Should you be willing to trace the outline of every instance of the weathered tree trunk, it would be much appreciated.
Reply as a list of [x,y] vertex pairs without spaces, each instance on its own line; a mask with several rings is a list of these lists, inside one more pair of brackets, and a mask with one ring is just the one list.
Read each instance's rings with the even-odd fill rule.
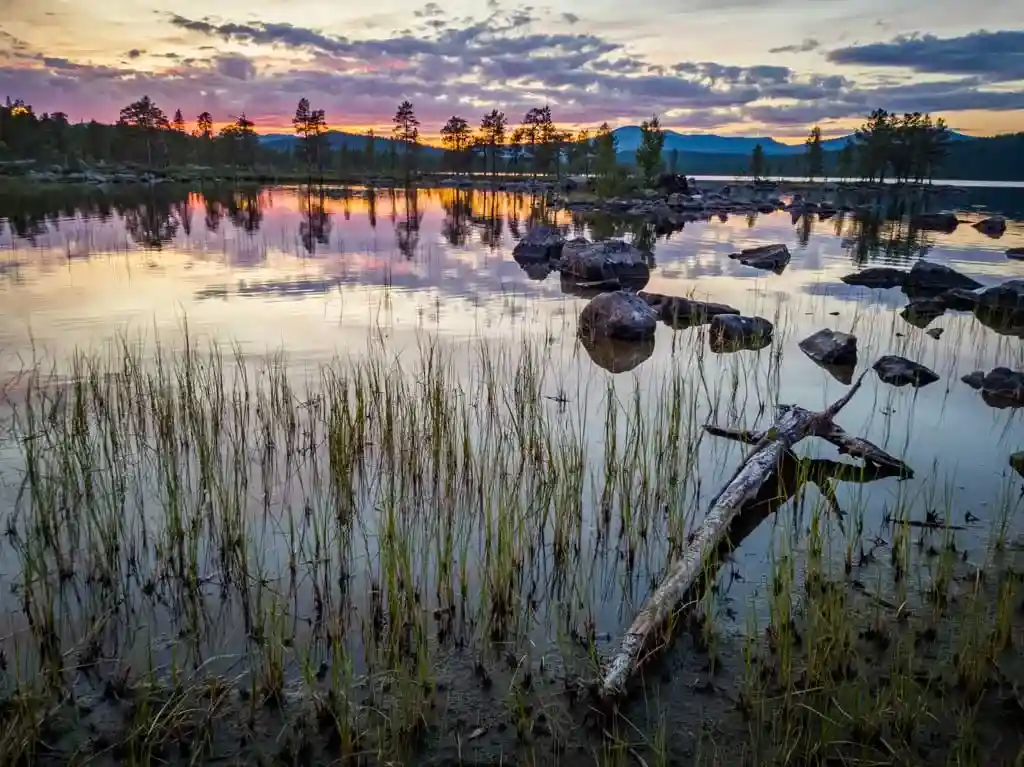
[[865,440],[851,437],[833,423],[833,418],[850,400],[862,384],[863,374],[845,395],[822,413],[812,412],[797,406],[782,407],[772,427],[762,434],[706,427],[710,432],[754,443],[754,448],[712,504],[704,520],[680,558],[670,565],[663,580],[641,609],[623,638],[618,652],[609,660],[597,691],[600,698],[607,700],[621,693],[640,660],[641,654],[651,635],[665,623],[705,568],[714,566],[714,557],[731,524],[747,503],[756,498],[762,485],[777,468],[782,457],[794,445],[806,436],[817,435],[835,443],[851,454],[860,456],[889,468],[899,467],[909,472],[909,467]]

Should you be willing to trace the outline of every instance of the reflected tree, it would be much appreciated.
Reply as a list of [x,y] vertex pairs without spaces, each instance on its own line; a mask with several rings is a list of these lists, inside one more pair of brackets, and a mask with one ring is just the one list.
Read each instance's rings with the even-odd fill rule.
[[472,190],[452,189],[447,191],[442,197],[442,206],[445,211],[445,218],[442,227],[443,236],[453,247],[461,247],[465,245],[470,231],[470,219],[472,215]]
[[229,218],[236,228],[240,229],[251,235],[255,234],[260,228],[263,217],[262,203],[259,192],[253,189],[248,189],[231,196],[228,211]]
[[147,200],[123,206],[120,211],[127,233],[136,243],[144,248],[159,249],[174,238],[177,232],[179,223],[174,214],[171,200],[151,190]]
[[313,255],[316,251],[317,245],[328,245],[331,229],[331,220],[330,215],[326,210],[326,195],[323,186],[305,188],[300,200],[304,215],[299,227],[300,238],[307,253]]
[[404,218],[395,224],[396,242],[400,252],[409,260],[413,260],[419,241],[419,233],[422,220],[422,214],[419,209],[419,189],[414,187],[404,189]]
[[366,191],[366,196],[368,211],[368,217],[371,228],[375,230],[377,225],[376,209],[377,193],[376,189],[373,187],[369,187]]

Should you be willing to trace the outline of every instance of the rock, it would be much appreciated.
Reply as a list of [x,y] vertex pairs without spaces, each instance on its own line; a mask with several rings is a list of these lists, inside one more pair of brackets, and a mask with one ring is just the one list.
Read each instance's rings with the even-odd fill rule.
[[963,288],[953,288],[955,289],[945,291],[938,298],[946,309],[958,311],[973,311],[977,305],[979,300],[979,295],[977,292]]
[[649,277],[650,271],[647,255],[633,246],[621,240],[606,240],[583,247],[581,243],[577,243],[567,250],[563,249],[563,253],[556,266],[563,274],[579,282],[607,282],[643,286]]
[[635,294],[625,291],[620,290],[612,292],[604,293],[593,298],[581,312],[579,318],[579,332],[592,338],[605,338],[625,340],[637,340],[653,338],[656,330],[657,313],[648,303]]
[[581,344],[594,363],[600,367],[614,374],[627,372],[636,368],[652,355],[655,347],[655,337],[633,341],[629,341],[611,338],[592,337],[585,333],[580,335]]
[[918,229],[950,233],[957,228],[959,221],[954,213],[946,212],[940,212],[938,213],[926,213],[915,216],[911,219],[912,226]]
[[693,326],[707,324],[713,317],[723,314],[739,314],[738,310],[728,305],[698,301],[686,298],[641,292],[638,295],[657,311],[663,323],[678,330]]
[[946,310],[945,304],[939,298],[923,298],[913,300],[901,311],[901,316],[905,321],[914,326],[923,329],[936,319],[944,314]]
[[981,389],[984,384],[985,375],[984,371],[978,370],[961,377],[962,381],[970,386],[974,389]]
[[855,366],[857,362],[857,340],[855,336],[825,328],[800,341],[798,347],[814,361],[824,365]]
[[982,287],[981,283],[957,272],[951,268],[937,263],[918,260],[907,275],[904,285],[904,292],[924,294],[944,292],[956,288],[974,289]]
[[935,372],[924,366],[900,356],[896,355],[886,355],[877,360],[873,367],[878,376],[883,382],[899,387],[910,385],[919,388],[938,381],[939,377]]
[[889,267],[870,267],[845,276],[841,278],[844,283],[851,285],[857,285],[875,288],[890,288],[903,286],[908,275],[907,271]]
[[757,350],[770,345],[774,328],[771,322],[761,317],[752,317],[730,314],[720,314],[712,318],[709,334],[709,344],[713,352],[735,351],[740,349]]
[[1015,259],[1019,260],[1024,259],[1024,247],[1015,247],[1007,249],[1006,254],[1007,258]]
[[996,238],[1000,237],[1005,233],[1006,227],[1006,220],[1001,216],[993,216],[974,223],[973,227],[977,230],[991,237]]
[[987,403],[996,407],[1017,407],[1024,406],[1024,373],[1018,372],[1005,367],[998,367],[986,374],[978,370],[960,379],[975,389],[981,389]]
[[1011,311],[1024,310],[1024,279],[1017,279],[1008,281],[996,286],[989,287],[979,293],[977,304],[979,308]]
[[781,273],[790,260],[791,255],[786,245],[782,244],[775,244],[745,249],[737,253],[730,254],[730,258],[738,260],[743,264],[750,267],[769,270]]
[[513,250],[513,257],[518,261],[542,261],[558,258],[565,243],[565,238],[556,228],[548,226],[539,226],[531,229],[522,237]]
[[936,340],[940,338],[944,331],[944,329],[940,328],[933,328],[926,330],[926,334]]
[[1020,452],[1017,452],[1011,455],[1009,459],[1009,463],[1011,467],[1015,471],[1022,476],[1024,476],[1024,451]]

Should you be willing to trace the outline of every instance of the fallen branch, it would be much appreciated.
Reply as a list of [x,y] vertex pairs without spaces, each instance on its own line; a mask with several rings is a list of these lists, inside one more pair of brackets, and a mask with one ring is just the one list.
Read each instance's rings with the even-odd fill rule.
[[[842,441],[852,455],[859,455],[887,470],[906,465],[864,440],[850,437],[832,422],[834,418],[860,388],[863,374],[845,395],[823,412],[813,412],[797,406],[781,407],[772,428],[760,433],[706,426],[708,433],[733,439],[755,446],[711,505],[703,523],[691,538],[686,550],[669,567],[664,579],[642,607],[622,639],[619,649],[608,663],[596,691],[600,699],[607,700],[620,694],[639,663],[642,652],[654,632],[664,624],[704,570],[713,566],[714,555],[725,539],[730,527],[747,505],[757,500],[763,485],[779,468],[784,458],[793,456],[789,449],[806,436],[819,436]],[[827,494],[834,501],[834,493]]]

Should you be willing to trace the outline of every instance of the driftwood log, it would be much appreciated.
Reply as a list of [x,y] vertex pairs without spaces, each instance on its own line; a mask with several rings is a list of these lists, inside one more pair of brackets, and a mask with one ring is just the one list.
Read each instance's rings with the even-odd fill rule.
[[[780,406],[773,426],[764,432],[749,432],[705,426],[708,433],[752,444],[753,448],[732,477],[712,503],[702,524],[690,539],[686,549],[679,558],[670,564],[660,585],[648,598],[623,637],[618,650],[608,661],[596,691],[599,698],[607,702],[621,694],[642,659],[642,654],[653,634],[665,624],[703,572],[717,565],[717,552],[726,540],[730,529],[744,510],[759,500],[763,486],[771,478],[780,476],[780,467],[796,460],[790,449],[806,436],[818,436],[836,445],[841,452],[864,459],[873,469],[874,476],[863,478],[868,481],[879,476],[912,476],[911,468],[867,440],[849,435],[832,421],[859,389],[863,380],[863,374],[844,396],[822,412],[812,412],[798,406]],[[836,512],[840,511],[829,477],[819,472],[818,479],[812,477]],[[843,468],[860,471],[858,467],[848,466]],[[850,479],[848,475],[834,478]]]

